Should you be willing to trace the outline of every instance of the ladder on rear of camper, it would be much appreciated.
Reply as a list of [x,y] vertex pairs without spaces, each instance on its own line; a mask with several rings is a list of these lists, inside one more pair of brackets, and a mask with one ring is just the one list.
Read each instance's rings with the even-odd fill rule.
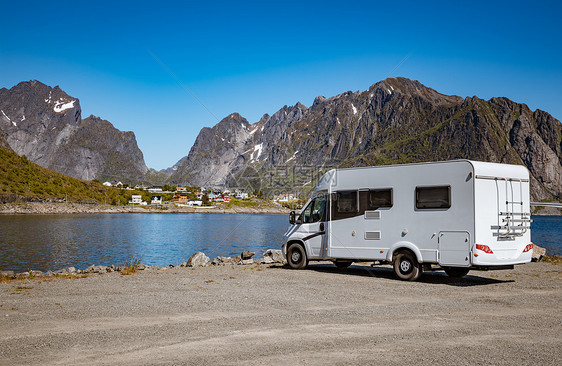
[[[530,228],[531,218],[530,212],[524,212],[523,191],[523,182],[530,182],[526,179],[500,178],[495,178],[496,181],[498,213],[498,224],[490,227],[494,231],[493,236],[506,239],[523,236]],[[500,202],[500,189],[501,181],[505,181],[505,201]],[[518,183],[519,189],[519,197],[515,197],[513,185]]]

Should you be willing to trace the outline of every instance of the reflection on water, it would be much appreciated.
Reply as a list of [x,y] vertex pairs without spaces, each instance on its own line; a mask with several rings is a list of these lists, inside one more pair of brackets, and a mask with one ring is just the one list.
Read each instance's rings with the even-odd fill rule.
[[[268,248],[280,249],[282,236],[288,225],[288,217],[284,215],[232,215],[210,214],[99,214],[92,215],[0,215],[0,270],[24,271],[29,269],[42,270],[54,270],[71,266],[83,269],[92,264],[109,265],[120,265],[132,257],[141,258],[143,263],[156,266],[176,265],[187,260],[195,251],[201,250],[211,257],[239,255],[243,249],[254,251],[260,255]],[[532,241],[541,246],[546,247],[549,254],[562,254],[562,217],[543,217],[535,216],[532,225]]]
[[52,270],[72,266],[84,268],[92,264],[109,265],[113,264],[118,265],[133,257],[142,259],[144,264],[163,266],[170,264],[176,265],[187,260],[195,251],[201,250],[211,257],[239,255],[242,250],[251,250],[261,255],[268,248],[280,249],[282,236],[288,225],[287,215],[232,215],[210,214],[100,214],[98,215],[20,215],[0,216],[0,270],[22,271],[30,269],[41,270]]

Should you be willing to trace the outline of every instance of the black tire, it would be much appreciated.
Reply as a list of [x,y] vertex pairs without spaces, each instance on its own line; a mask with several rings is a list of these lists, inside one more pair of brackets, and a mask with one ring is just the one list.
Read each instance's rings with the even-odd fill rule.
[[303,246],[297,243],[293,243],[288,246],[287,255],[287,262],[289,266],[293,269],[305,269],[308,264],[308,259],[305,250]]
[[334,260],[334,265],[339,269],[344,269],[348,267],[352,264],[352,261],[342,260],[336,260],[335,262]]
[[419,279],[423,271],[422,266],[418,262],[415,256],[412,252],[406,251],[402,251],[395,255],[393,262],[393,267],[395,274],[399,279],[407,281],[415,281]]
[[455,278],[459,278],[463,277],[468,274],[469,270],[468,268],[450,267],[443,267],[444,270],[449,277]]

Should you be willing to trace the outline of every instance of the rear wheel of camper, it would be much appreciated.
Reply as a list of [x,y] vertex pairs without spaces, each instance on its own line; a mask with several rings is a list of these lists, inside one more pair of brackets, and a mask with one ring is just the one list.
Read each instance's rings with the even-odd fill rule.
[[468,268],[448,267],[443,267],[444,270],[449,277],[458,278],[460,278],[468,274],[469,270]]
[[352,264],[352,261],[349,261],[337,260],[335,261],[334,262],[335,266],[340,269],[344,269],[348,267]]
[[414,281],[420,278],[422,273],[422,266],[418,262],[414,254],[408,251],[403,251],[396,254],[393,261],[393,268],[396,275],[399,279],[409,281]]
[[303,246],[297,243],[294,243],[289,245],[287,252],[287,261],[290,267],[294,269],[303,269],[308,265],[308,261],[305,250]]

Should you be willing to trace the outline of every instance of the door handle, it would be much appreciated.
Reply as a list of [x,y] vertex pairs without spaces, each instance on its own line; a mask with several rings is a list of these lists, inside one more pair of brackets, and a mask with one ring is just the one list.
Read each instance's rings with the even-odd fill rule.
[[324,223],[320,223],[320,231],[324,231]]

